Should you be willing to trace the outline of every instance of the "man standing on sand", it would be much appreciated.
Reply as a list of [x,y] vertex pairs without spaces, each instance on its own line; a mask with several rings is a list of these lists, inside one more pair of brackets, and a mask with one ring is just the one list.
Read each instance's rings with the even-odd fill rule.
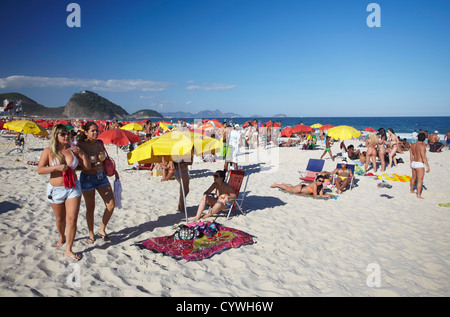
[[411,145],[410,152],[410,165],[412,169],[412,177],[410,183],[410,189],[411,193],[414,193],[414,186],[417,179],[417,198],[424,199],[421,197],[422,187],[423,181],[425,173],[425,165],[427,169],[426,172],[429,173],[431,168],[429,167],[426,155],[426,148],[423,142],[427,136],[423,133],[419,133],[418,138],[418,142]]
[[444,137],[444,142],[446,139],[446,144],[450,151],[450,131],[446,133]]

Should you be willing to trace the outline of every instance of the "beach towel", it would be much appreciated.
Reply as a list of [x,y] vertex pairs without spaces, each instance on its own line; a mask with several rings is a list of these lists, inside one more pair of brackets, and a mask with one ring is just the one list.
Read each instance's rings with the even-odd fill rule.
[[[308,198],[328,200],[328,198],[323,197],[319,197],[315,198],[313,195],[303,194],[294,193],[284,190],[280,188],[279,191],[280,191],[291,194],[298,196],[300,196]],[[336,200],[338,196],[333,194],[329,194],[331,197],[331,199],[335,199]]]
[[380,175],[376,176],[378,177],[378,179],[403,182],[410,182],[410,181],[412,177],[407,175],[391,174],[385,174],[387,173]]
[[122,198],[122,188],[121,183],[119,179],[116,179],[114,182],[114,191],[113,189],[115,204],[115,208],[121,209],[122,207],[122,202],[121,204]]
[[251,236],[239,230],[232,228],[222,226],[216,223],[217,233],[211,237],[204,235],[201,238],[188,240],[178,240],[174,238],[175,234],[167,236],[151,238],[137,244],[140,248],[146,248],[156,253],[162,253],[178,260],[183,259],[187,261],[196,261],[208,258],[227,249],[240,247],[240,246],[254,243],[254,242]]

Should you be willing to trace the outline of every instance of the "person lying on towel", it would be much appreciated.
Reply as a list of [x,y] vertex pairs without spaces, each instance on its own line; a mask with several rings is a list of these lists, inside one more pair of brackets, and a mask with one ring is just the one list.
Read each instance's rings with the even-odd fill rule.
[[324,195],[323,190],[324,175],[319,175],[316,179],[316,181],[308,184],[304,183],[295,186],[290,184],[281,183],[281,184],[274,183],[269,187],[274,188],[279,188],[295,194],[312,195],[316,198],[328,198],[328,199],[332,198],[331,195],[327,194]]

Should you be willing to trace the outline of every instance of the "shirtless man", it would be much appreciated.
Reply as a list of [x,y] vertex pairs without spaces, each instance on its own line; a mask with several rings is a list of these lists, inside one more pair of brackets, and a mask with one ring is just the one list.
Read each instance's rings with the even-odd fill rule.
[[441,150],[444,146],[445,145],[440,142],[439,143],[438,131],[435,131],[434,134],[428,136],[430,137],[428,137],[429,143],[430,152],[441,152]]
[[[233,203],[230,199],[236,199],[237,196],[229,184],[225,182],[225,171],[219,171],[214,172],[214,183],[204,193],[201,201],[198,207],[196,216],[193,220],[193,222],[197,222],[201,219],[205,219],[212,216],[217,213],[221,210],[226,206]],[[201,218],[202,214],[206,207],[206,205],[212,206],[211,212],[210,212],[202,217]],[[214,190],[217,190],[218,197],[216,198],[210,195]]]
[[146,120],[148,121],[144,124],[144,128],[145,136],[144,138],[146,142],[152,138],[152,131],[153,127],[152,122],[151,120]]
[[426,155],[426,148],[423,142],[427,136],[423,133],[418,134],[418,142],[411,145],[410,152],[410,165],[412,169],[412,177],[410,183],[410,192],[414,194],[414,186],[417,179],[417,198],[424,199],[421,197],[422,187],[423,181],[425,173],[425,166],[427,167],[426,172],[429,173],[431,168],[429,167]]
[[444,137],[444,141],[446,141],[446,144],[449,149],[450,149],[450,131],[446,133]]

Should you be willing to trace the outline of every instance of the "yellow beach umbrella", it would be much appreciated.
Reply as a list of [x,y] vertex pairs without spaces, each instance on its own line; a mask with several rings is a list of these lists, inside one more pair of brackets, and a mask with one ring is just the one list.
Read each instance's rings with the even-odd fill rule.
[[359,131],[354,128],[350,126],[340,125],[342,126],[338,126],[328,129],[327,134],[329,136],[337,140],[338,139],[342,141],[359,137],[361,134]]
[[43,127],[36,123],[32,121],[28,120],[16,120],[18,121],[13,121],[5,123],[4,126],[5,129],[8,129],[13,131],[26,133],[36,135],[40,135],[46,137],[48,136],[48,133]]
[[[189,161],[194,153],[198,155],[210,153],[216,149],[220,149],[222,146],[222,142],[195,132],[185,132],[173,131],[156,138],[150,140],[142,144],[127,154],[128,163],[132,164],[136,162],[142,163],[150,163],[161,162],[163,157],[164,157],[166,161],[174,161],[181,162],[182,160]],[[187,209],[186,205],[184,184],[182,178],[180,182],[183,194],[186,222],[188,223]],[[178,165],[180,177],[183,177],[180,164]]]
[[211,153],[223,146],[222,142],[213,138],[208,137],[196,132],[186,132],[172,131],[150,140],[136,147],[133,151],[129,152],[127,156],[129,165],[137,162],[141,164],[150,163],[161,162],[163,156],[166,161],[178,161],[190,159],[193,154],[201,155]]
[[322,124],[318,123],[311,125],[311,128],[317,129],[323,126]]
[[169,123],[161,122],[159,122],[159,126],[164,129],[162,130],[165,131],[169,130],[169,126],[170,126],[174,127]]
[[133,122],[128,124],[127,124],[121,127],[121,129],[129,131],[138,131],[143,130],[143,128],[140,124]]

